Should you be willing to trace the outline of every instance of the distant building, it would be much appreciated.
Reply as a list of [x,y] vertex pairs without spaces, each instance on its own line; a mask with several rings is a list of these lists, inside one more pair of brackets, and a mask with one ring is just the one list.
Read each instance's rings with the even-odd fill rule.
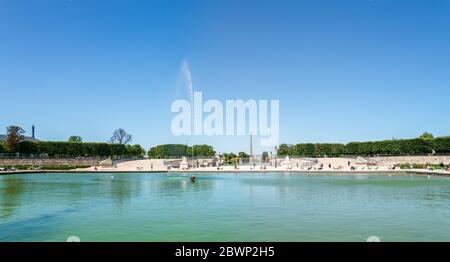
[[[39,140],[32,137],[26,136],[24,138],[25,141],[39,141]],[[5,142],[7,139],[7,135],[0,134],[0,140],[1,142]]]
[[[31,137],[27,136],[24,137],[24,140],[27,141],[39,141],[39,140],[35,138],[35,127],[33,124],[32,129],[32,135]],[[0,142],[5,142],[7,139],[7,135],[1,134],[0,135]]]

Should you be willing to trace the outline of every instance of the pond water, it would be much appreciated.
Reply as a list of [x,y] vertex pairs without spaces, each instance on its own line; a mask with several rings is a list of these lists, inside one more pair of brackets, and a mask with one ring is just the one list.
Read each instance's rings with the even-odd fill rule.
[[370,236],[377,236],[383,241],[450,241],[450,178],[402,175],[310,175],[298,173],[198,173],[196,182],[192,184],[189,177],[193,174],[174,173],[92,174],[33,174],[0,176],[0,241],[64,241],[71,236],[77,236],[83,241],[365,241]]

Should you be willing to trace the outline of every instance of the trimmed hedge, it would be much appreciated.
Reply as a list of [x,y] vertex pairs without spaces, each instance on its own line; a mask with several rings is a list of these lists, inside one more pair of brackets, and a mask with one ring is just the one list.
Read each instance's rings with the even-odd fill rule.
[[134,157],[144,157],[146,155],[146,151],[140,145],[136,144],[134,145],[126,145],[126,155]]
[[72,142],[44,141],[24,141],[19,144],[19,153],[24,154],[46,154],[50,157],[60,156],[69,157],[116,157],[127,156],[140,157],[144,155],[145,151],[138,145],[126,145],[106,143],[94,143]]
[[341,144],[331,144],[327,143],[321,144],[316,144],[308,143],[306,144],[288,145],[284,144],[280,145],[277,151],[278,155],[283,156],[289,155],[290,156],[314,157],[318,157],[327,155],[328,156],[339,156],[345,154],[345,145]]
[[284,144],[280,145],[277,151],[278,155],[283,156],[288,155],[292,156],[311,157],[321,157],[326,156],[333,157],[347,155],[360,155],[364,156],[379,155],[423,155],[432,154],[433,152],[440,154],[446,154],[450,153],[450,137],[438,137],[440,138],[428,139],[419,139],[389,140],[381,141],[359,142],[353,142],[346,144],[304,144],[290,145]]
[[174,158],[178,158],[184,156],[208,157],[214,156],[215,152],[212,146],[206,145],[196,145],[189,147],[185,145],[181,144],[163,144],[165,145],[160,145],[153,147],[148,150],[148,157],[156,159]]
[[440,137],[430,140],[430,142],[431,148],[436,152],[434,153],[445,154],[449,154],[450,152],[450,137]]
[[442,167],[440,164],[430,164],[432,165],[426,164],[419,164],[415,163],[409,164],[411,163],[406,163],[404,164],[398,164],[394,166],[399,167],[401,168],[399,169],[426,169],[430,167],[431,167],[432,170],[442,170],[442,169],[446,170],[450,167],[450,163],[449,165],[445,165],[445,163]]
[[186,145],[178,144],[167,144],[165,145],[160,145],[153,147],[148,150],[148,156],[151,158],[161,159],[165,158],[176,157],[181,157],[186,155],[186,151],[187,147]]
[[345,154],[350,155],[411,155],[430,154],[432,153],[432,149],[429,143],[429,140],[417,139],[409,139],[407,140],[390,140],[370,142],[356,142],[350,143],[345,146]]
[[189,156],[204,157],[210,157],[214,156],[216,152],[215,152],[213,147],[209,145],[201,144],[203,145],[193,145],[193,147],[187,147],[187,152],[185,153]]

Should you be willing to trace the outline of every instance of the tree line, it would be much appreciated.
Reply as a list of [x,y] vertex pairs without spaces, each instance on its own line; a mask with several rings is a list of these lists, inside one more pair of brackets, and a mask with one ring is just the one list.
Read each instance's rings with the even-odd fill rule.
[[189,146],[181,144],[165,144],[163,145],[158,145],[150,148],[147,153],[149,158],[157,159],[178,158],[185,156],[194,157],[213,157],[216,153],[213,147],[209,145],[205,145],[205,144]]
[[145,150],[139,145],[130,145],[106,143],[90,143],[82,142],[36,141],[21,141],[16,147],[15,152],[7,151],[4,143],[0,143],[0,153],[17,153],[29,155],[46,155],[50,157],[143,157],[145,154]]
[[123,129],[118,129],[114,131],[113,135],[109,141],[109,143],[105,143],[89,142],[91,143],[82,142],[82,138],[79,136],[71,136],[66,143],[66,141],[26,141],[24,136],[25,132],[21,127],[15,126],[11,126],[7,128],[7,138],[5,142],[0,142],[0,153],[15,153],[31,155],[46,155],[50,157],[143,157],[145,154],[145,150],[139,145],[131,145],[132,136]]
[[358,142],[351,142],[347,144],[329,143],[320,143],[318,144],[308,143],[292,145],[282,144],[277,148],[277,154],[281,156],[314,157],[327,157],[352,156],[400,155],[417,155],[440,154],[450,154],[450,137],[425,137],[421,136],[420,138],[410,139],[397,139],[380,141]]
[[140,145],[130,145],[106,143],[66,142],[48,141],[42,142],[28,141],[24,141],[19,144],[19,153],[24,154],[46,154],[51,157],[67,156],[68,157],[141,157],[145,155],[145,152]]

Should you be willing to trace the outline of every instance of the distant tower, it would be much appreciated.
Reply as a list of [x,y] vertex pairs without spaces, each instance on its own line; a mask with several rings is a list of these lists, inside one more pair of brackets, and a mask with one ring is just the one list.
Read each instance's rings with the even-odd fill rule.
[[35,127],[36,126],[32,125],[32,138],[35,139]]

